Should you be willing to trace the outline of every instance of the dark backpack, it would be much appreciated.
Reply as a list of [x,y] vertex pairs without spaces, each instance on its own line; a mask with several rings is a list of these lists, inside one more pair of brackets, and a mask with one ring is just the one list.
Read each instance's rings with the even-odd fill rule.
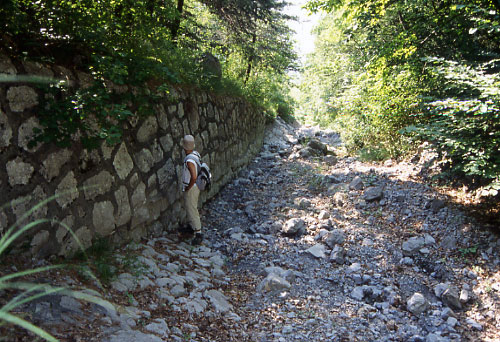
[[201,156],[196,152],[194,152],[186,157],[185,162],[190,159],[196,162],[197,168],[197,175],[196,184],[200,191],[209,191],[211,187],[211,182],[212,178],[209,166],[205,163],[201,161]]

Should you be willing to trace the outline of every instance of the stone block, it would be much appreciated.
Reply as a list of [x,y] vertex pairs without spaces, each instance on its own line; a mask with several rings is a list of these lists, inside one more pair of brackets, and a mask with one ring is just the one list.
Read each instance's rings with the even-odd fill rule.
[[[12,210],[16,217],[16,220],[20,220],[25,214],[39,204],[48,197],[41,186],[39,184],[29,195],[15,199],[11,202],[11,206]],[[47,205],[42,205],[28,215],[23,222],[26,224],[34,221],[39,219],[43,219],[47,217]]]
[[176,118],[172,118],[170,123],[172,136],[174,140],[174,142],[176,142],[180,143],[180,140],[184,135],[183,127],[181,123]]
[[209,133],[211,138],[214,139],[214,137],[217,137],[218,133],[218,128],[216,123],[209,123],[208,126]]
[[43,230],[39,232],[33,237],[33,238],[31,242],[31,251],[32,255],[36,255],[41,248],[48,242],[50,235],[50,234],[47,230]]
[[130,173],[134,166],[132,159],[129,154],[125,143],[122,143],[115,156],[113,163],[113,165],[120,179],[125,179]]
[[34,89],[30,87],[26,86],[16,86],[10,87],[7,91],[7,99],[9,103],[10,109],[14,112],[22,112],[27,109],[29,109],[37,105],[38,105],[38,96]]
[[144,121],[140,127],[137,132],[137,139],[140,143],[144,143],[149,141],[151,140],[153,136],[155,136],[158,130],[158,124],[157,120],[155,116],[148,116]]
[[132,195],[131,200],[132,207],[134,210],[138,207],[144,205],[146,202],[146,195],[145,193],[146,187],[144,183],[140,182],[139,184],[134,191]]
[[58,227],[56,231],[56,241],[60,244],[62,243],[64,239],[68,234],[69,232],[67,228],[72,229],[74,225],[74,217],[71,215],[69,215],[63,219],[60,224],[58,223],[53,224]]
[[199,114],[197,108],[189,111],[187,117],[188,115],[188,119],[190,126],[192,132],[197,132],[199,127]]
[[105,141],[103,141],[101,145],[101,150],[104,160],[108,160],[111,158],[114,147],[115,146],[109,146],[107,142]]
[[209,135],[207,131],[203,131],[199,136],[201,136],[202,140],[202,142],[204,149],[208,148],[210,145]]
[[75,231],[76,240],[73,234],[69,234],[68,237],[61,248],[58,254],[67,257],[72,255],[80,250],[85,250],[91,246],[93,237],[91,230],[84,226]]
[[7,115],[0,110],[0,151],[4,148],[9,146],[10,145],[10,141],[12,137],[12,129],[10,125],[9,124]]
[[33,75],[49,78],[53,78],[54,74],[52,70],[46,66],[38,62],[29,61],[25,61],[24,60],[23,65],[25,69],[28,74]]
[[157,182],[157,176],[158,175],[154,174],[150,176],[147,181],[147,187],[150,188],[156,188]]
[[157,119],[159,127],[163,130],[167,130],[169,127],[169,122],[167,114],[165,110],[165,107],[161,104],[159,104],[159,105],[155,107],[156,111]]
[[115,228],[114,208],[113,204],[109,201],[102,201],[94,204],[92,215],[93,224],[95,229],[95,233],[99,236],[104,237],[108,236],[112,234]]
[[129,222],[131,218],[131,208],[128,196],[128,191],[125,186],[121,186],[118,190],[115,191],[115,198],[118,206],[116,215],[115,216],[116,225],[119,226],[123,225]]
[[159,144],[157,139],[155,139],[151,145],[151,152],[153,157],[153,161],[155,164],[158,163],[163,160],[163,158],[164,154],[160,144]]
[[29,143],[34,137],[34,131],[33,133],[34,128],[42,128],[38,121],[35,117],[31,117],[19,126],[18,133],[18,145],[28,152],[36,152],[39,148],[41,144],[37,144],[34,148],[28,148]]
[[178,107],[178,116],[179,118],[183,118],[184,116],[184,106],[182,102],[179,102]]
[[134,187],[133,188],[137,187],[137,185],[138,185],[140,181],[139,177],[137,173],[134,173],[130,178],[130,187]]
[[142,149],[142,150],[135,154],[134,159],[137,166],[141,172],[145,173],[149,172],[154,164],[154,159],[152,154],[150,150],[145,148]]
[[189,123],[187,119],[186,119],[182,121],[183,133],[184,131],[183,135],[189,134],[193,134],[193,132],[191,132],[189,125]]
[[208,118],[214,120],[215,118],[215,109],[214,107],[210,102],[207,107],[207,114]]
[[0,73],[8,74],[10,75],[14,75],[18,72],[17,71],[15,67],[11,61],[10,58],[2,54],[0,54]]
[[32,165],[23,161],[19,156],[15,159],[7,162],[6,167],[10,186],[22,185],[26,185],[30,180],[34,171],[34,169]]
[[64,149],[57,152],[50,154],[42,163],[42,167],[40,171],[46,180],[50,182],[55,177],[59,176],[62,166],[66,164],[70,159],[72,155],[71,151],[67,149]]
[[107,193],[111,189],[114,182],[114,177],[107,171],[102,171],[95,176],[90,178],[84,182],[84,192],[86,200],[91,200],[95,198],[100,195]]
[[160,137],[160,143],[164,151],[168,153],[169,152],[170,152],[174,144],[173,143],[172,135],[168,134],[167,135]]
[[78,183],[74,175],[73,171],[70,171],[61,181],[58,186],[55,192],[56,196],[56,201],[62,208],[66,208],[70,204],[79,196],[79,192],[77,188]]
[[165,163],[165,165],[158,170],[157,173],[158,181],[160,190],[164,191],[165,190],[171,185],[174,180],[176,176],[176,172],[174,164],[172,160],[173,159],[168,159]]

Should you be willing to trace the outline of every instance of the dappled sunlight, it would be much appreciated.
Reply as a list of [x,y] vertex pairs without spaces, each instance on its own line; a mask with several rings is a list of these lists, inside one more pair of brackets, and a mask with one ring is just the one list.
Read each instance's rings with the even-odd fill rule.
[[[237,187],[230,186],[227,191],[242,195],[235,201],[222,192],[223,201],[242,210],[235,216],[225,212],[231,219],[225,221],[223,230],[236,226],[241,240],[224,242],[224,248],[231,254],[234,273],[243,273],[254,289],[242,304],[249,308],[254,321],[255,336],[289,340],[305,338],[314,341],[326,339],[352,341],[359,340],[379,340],[380,336],[408,336],[413,328],[403,327],[401,323],[417,327],[427,321],[435,321],[439,330],[448,335],[478,336],[482,333],[470,327],[466,320],[471,319],[488,327],[487,320],[476,314],[476,304],[483,300],[471,291],[487,280],[480,278],[475,280],[467,274],[477,274],[477,266],[481,261],[474,249],[468,249],[474,242],[460,239],[447,241],[448,236],[456,234],[474,234],[471,223],[453,207],[448,207],[442,194],[438,193],[418,175],[420,169],[418,164],[393,162],[379,163],[362,162],[353,157],[337,157],[338,161],[330,164],[322,157],[301,158],[295,153],[305,146],[295,145],[288,154],[278,149],[267,148],[236,181]],[[437,285],[445,283],[455,284],[470,297],[463,308],[454,312],[461,325],[447,331],[447,321],[438,315],[445,307],[435,293]],[[266,274],[263,269],[269,266],[280,267],[295,273],[294,280],[289,279],[291,287],[268,292],[261,290]],[[408,312],[407,302],[415,293],[421,293],[428,299],[432,308],[423,316]],[[302,220],[305,228],[291,235],[285,234],[282,229],[291,219]],[[371,187],[383,187],[382,196],[376,200],[368,200],[366,194]],[[421,238],[423,244],[412,251],[409,242]],[[352,181],[358,176],[363,186],[358,188]],[[489,299],[487,305],[494,305]]]

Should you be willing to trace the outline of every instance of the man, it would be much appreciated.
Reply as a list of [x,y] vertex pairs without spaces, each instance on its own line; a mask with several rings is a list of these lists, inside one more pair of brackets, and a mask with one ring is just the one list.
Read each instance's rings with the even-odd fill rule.
[[191,243],[194,245],[200,245],[203,239],[201,231],[201,223],[198,208],[198,200],[200,192],[196,184],[196,181],[199,170],[200,160],[200,156],[198,152],[194,151],[195,145],[194,137],[191,135],[187,135],[183,137],[182,143],[186,156],[184,161],[182,177],[184,206],[186,211],[191,230],[194,234],[194,237]]

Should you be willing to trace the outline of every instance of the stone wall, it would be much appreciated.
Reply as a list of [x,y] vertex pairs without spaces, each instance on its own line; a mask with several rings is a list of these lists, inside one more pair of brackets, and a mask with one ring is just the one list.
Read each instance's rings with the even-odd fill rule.
[[[155,115],[142,119],[131,119],[126,124],[123,142],[111,147],[103,143],[100,148],[88,152],[76,140],[71,148],[61,149],[49,144],[42,144],[29,149],[28,144],[33,134],[33,128],[39,125],[36,114],[39,100],[44,95],[29,82],[21,82],[0,83],[0,187],[2,191],[0,214],[0,235],[20,219],[25,224],[40,219],[48,219],[54,221],[41,222],[15,245],[37,256],[58,255],[66,256],[77,250],[78,244],[65,227],[70,227],[85,247],[89,247],[97,237],[108,237],[116,244],[166,230],[174,230],[185,217],[181,201],[180,173],[182,168],[183,152],[180,143],[183,134],[193,134],[196,139],[196,148],[211,167],[214,185],[209,193],[202,193],[201,201],[205,201],[213,195],[253,158],[262,145],[265,122],[264,114],[240,99],[229,98],[194,90],[171,89],[171,93],[157,105]],[[66,79],[75,84],[84,84],[89,75],[61,67],[14,61],[0,55],[0,76],[25,74]],[[47,203],[31,210],[36,204],[49,199]]]

